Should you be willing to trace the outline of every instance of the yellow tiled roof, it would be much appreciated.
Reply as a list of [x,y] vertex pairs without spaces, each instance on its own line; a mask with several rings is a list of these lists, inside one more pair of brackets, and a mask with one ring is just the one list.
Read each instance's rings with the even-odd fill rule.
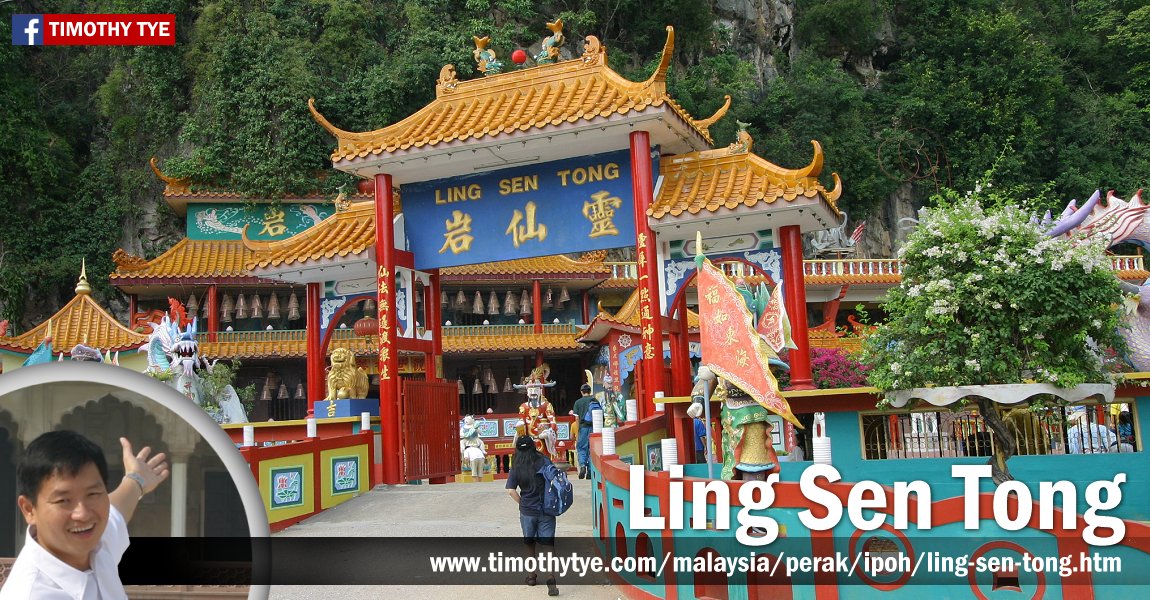
[[[199,353],[207,359],[303,358],[307,356],[305,333],[301,330],[289,339],[228,339],[226,333],[220,333],[217,342],[207,342],[202,335],[199,344]],[[374,355],[378,354],[378,343],[373,336],[333,340],[328,344],[327,355],[340,346],[348,348],[357,356]]]
[[710,143],[709,127],[725,113],[729,103],[708,119],[694,119],[667,94],[665,80],[673,49],[673,29],[668,27],[668,35],[661,62],[655,73],[644,82],[631,82],[608,67],[605,50],[594,36],[588,36],[582,58],[458,82],[453,65],[443,67],[437,87],[437,97],[432,103],[400,122],[370,132],[352,132],[339,129],[320,114],[311,99],[309,105],[314,118],[337,138],[338,146],[331,156],[333,162],[408,149],[511,133],[642,111],[650,107],[666,106]]
[[130,330],[122,325],[86,293],[80,293],[48,320],[17,337],[0,337],[0,348],[17,352],[30,353],[45,339],[50,322],[53,348],[56,353],[63,352],[67,354],[77,344],[82,344],[104,351],[120,351],[136,349],[147,341],[148,336]]
[[813,198],[821,194],[836,214],[841,214],[835,203],[843,191],[837,172],[832,174],[835,184],[834,191],[828,191],[817,179],[823,168],[824,155],[820,144],[813,140],[814,158],[807,167],[791,170],[781,168],[749,152],[733,152],[727,148],[663,157],[660,162],[660,174],[664,179],[660,192],[647,212],[648,216],[659,219],[668,214],[677,216],[685,212],[694,215],[704,211],[713,212],[721,208],[734,209],[739,206],[753,207],[761,203],[770,204],[782,199],[788,202],[800,197]]
[[[585,341],[599,341],[611,329],[619,328],[634,332],[639,331],[642,327],[641,322],[639,292],[638,287],[628,298],[616,313],[612,315],[604,311],[599,312],[588,326],[578,333],[574,338]],[[688,329],[697,332],[700,324],[699,316],[696,312],[687,309]]]
[[113,259],[118,269],[108,277],[114,281],[118,279],[164,278],[200,278],[209,279],[246,276],[245,264],[254,258],[255,252],[247,248],[241,240],[193,240],[185,238],[157,257],[149,261],[132,255],[119,248],[114,254]]
[[610,275],[611,267],[603,263],[605,252],[589,253],[576,260],[563,255],[556,255],[477,264],[443,268],[441,272],[441,276],[455,278],[473,276],[496,275],[518,276],[523,275],[555,276],[570,275],[588,275],[604,278]]
[[337,212],[316,225],[287,239],[270,242],[251,241],[244,233],[243,244],[255,254],[246,262],[245,268],[249,270],[298,263],[325,258],[358,254],[375,246],[375,203],[370,201],[353,203],[347,210]]

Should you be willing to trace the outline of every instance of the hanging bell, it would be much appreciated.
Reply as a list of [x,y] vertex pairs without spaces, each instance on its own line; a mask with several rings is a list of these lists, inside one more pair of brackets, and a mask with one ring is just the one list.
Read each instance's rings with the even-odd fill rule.
[[244,296],[242,293],[238,295],[235,308],[235,319],[243,319],[247,318],[248,314],[247,304]]
[[521,294],[520,305],[520,309],[519,311],[521,315],[528,315],[532,314],[531,300],[531,296],[528,291],[529,290],[524,289]]
[[273,293],[269,296],[268,307],[268,313],[267,315],[269,319],[277,319],[281,318],[280,305],[277,294]]
[[233,317],[234,307],[232,298],[229,294],[225,294],[221,306],[221,313],[220,318],[221,322],[231,322]]
[[194,316],[199,309],[199,305],[197,301],[196,297],[194,293],[192,293],[189,298],[186,304],[186,311],[188,315]]
[[466,392],[461,378],[457,380],[457,386],[458,394],[463,396]]
[[375,299],[367,299],[363,304],[363,312],[365,317],[370,316],[374,316],[377,311],[377,305]]
[[261,397],[261,401],[270,402],[272,399],[271,391],[271,387],[265,383]]
[[279,387],[277,398],[283,400],[289,399],[289,395],[288,390],[286,384],[281,383]]
[[440,298],[441,309],[447,308],[449,303],[448,296],[446,291],[441,291]]
[[559,297],[557,301],[557,305],[560,305],[569,301],[570,301],[571,297],[568,290],[565,285],[561,290]]
[[301,318],[299,301],[296,293],[293,289],[288,301],[288,320],[297,320]]
[[473,302],[472,312],[475,314],[485,314],[485,307],[483,302],[482,293],[479,291],[477,291],[475,297],[474,304]]
[[542,306],[549,306],[553,304],[554,300],[552,289],[549,287],[546,291],[545,295],[542,301]]
[[505,296],[504,307],[504,314],[511,316],[516,315],[518,310],[518,294],[512,291],[508,291]]
[[488,302],[488,315],[496,315],[500,314],[500,307],[498,298],[496,292],[492,291],[490,294]]
[[513,392],[513,386],[511,378],[508,376],[505,381],[503,392]]
[[305,399],[305,391],[304,384],[301,382],[297,384],[294,398],[297,400],[301,400]]
[[472,393],[475,394],[482,394],[483,392],[481,385],[480,379],[476,378],[474,382]]
[[211,311],[211,307],[209,302],[205,299],[201,307],[201,316],[206,320],[209,316]]
[[467,300],[464,293],[461,289],[456,295],[455,304],[455,308],[459,310],[465,310],[467,307]]
[[253,318],[263,318],[263,309],[262,304],[260,298],[257,294],[253,294],[251,302],[251,309],[250,316]]

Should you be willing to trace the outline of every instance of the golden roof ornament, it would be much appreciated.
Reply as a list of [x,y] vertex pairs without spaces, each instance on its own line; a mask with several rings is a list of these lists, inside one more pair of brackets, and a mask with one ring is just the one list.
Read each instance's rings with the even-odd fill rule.
[[599,39],[593,35],[589,35],[585,37],[584,46],[584,52],[581,59],[584,63],[591,64],[599,64],[605,61],[606,51],[606,47],[602,45]]
[[165,193],[177,195],[189,193],[191,182],[189,178],[177,178],[165,174],[159,169],[156,157],[152,157],[149,162],[152,169],[158,178],[166,183]]
[[75,291],[76,295],[89,295],[91,292],[91,286],[90,286],[86,276],[86,258],[82,260],[82,269]]
[[436,89],[437,97],[443,94],[452,92],[459,83],[455,67],[451,64],[442,66]]
[[343,185],[339,186],[339,193],[333,202],[336,212],[345,212],[350,208],[351,202],[348,198],[344,190],[344,186]]
[[497,59],[495,51],[488,47],[491,41],[489,36],[479,37],[473,36],[476,47],[472,54],[477,62],[477,70],[481,72],[484,76],[493,75],[501,73],[503,68],[503,63]]
[[540,52],[535,55],[534,60],[538,65],[558,63],[561,48],[565,40],[563,33],[563,24],[562,19],[558,19],[554,22],[549,22],[545,25],[552,33],[552,35],[545,37],[542,42],[542,46]]
[[737,154],[750,153],[753,145],[753,138],[747,131],[748,123],[736,120],[738,128],[735,142],[728,146],[728,152],[731,154]]

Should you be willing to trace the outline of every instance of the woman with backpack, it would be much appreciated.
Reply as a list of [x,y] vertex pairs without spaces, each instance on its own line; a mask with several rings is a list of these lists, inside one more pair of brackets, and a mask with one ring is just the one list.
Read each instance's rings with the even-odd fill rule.
[[[536,556],[536,544],[542,546],[540,553],[553,553],[556,527],[556,517],[545,514],[543,507],[545,490],[547,485],[540,470],[552,462],[537,450],[531,436],[521,436],[515,440],[515,452],[512,465],[506,485],[507,493],[519,504],[520,520],[528,557]],[[546,581],[549,596],[558,596],[559,592],[554,574],[548,572]],[[536,586],[539,573],[532,573],[527,576],[525,581],[528,586]]]

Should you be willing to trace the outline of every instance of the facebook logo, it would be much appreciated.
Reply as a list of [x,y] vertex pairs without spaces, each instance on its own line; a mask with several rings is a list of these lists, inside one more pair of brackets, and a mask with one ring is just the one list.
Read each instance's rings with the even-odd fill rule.
[[12,17],[12,45],[43,45],[43,40],[44,21],[43,15],[29,14],[14,14]]

